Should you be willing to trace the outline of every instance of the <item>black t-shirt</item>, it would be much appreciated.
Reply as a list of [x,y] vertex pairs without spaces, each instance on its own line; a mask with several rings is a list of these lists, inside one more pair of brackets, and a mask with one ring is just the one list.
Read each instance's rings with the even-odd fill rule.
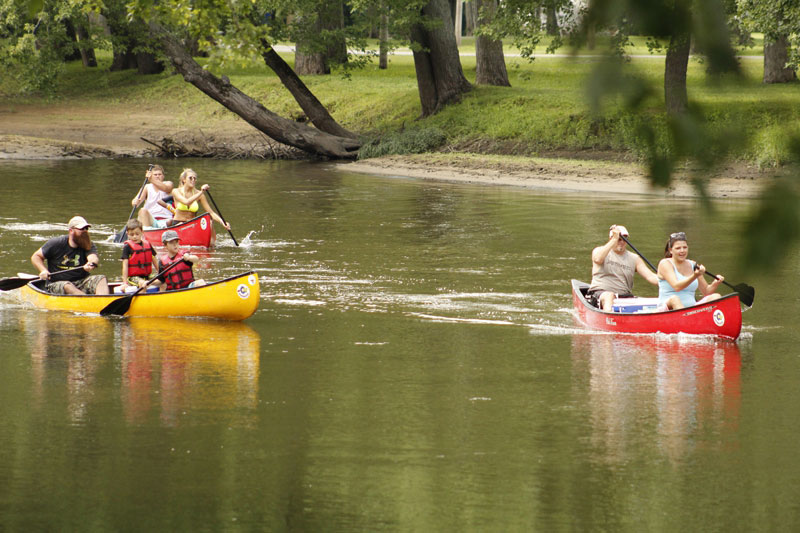
[[[97,254],[97,249],[93,242],[91,249],[87,251],[81,248],[74,248],[69,245],[69,235],[49,239],[42,247],[42,252],[46,260],[47,269],[53,274],[57,272],[85,265],[88,261],[87,256],[93,254]],[[66,274],[58,276],[54,281],[76,281],[86,277],[90,274],[84,270],[77,270]]]

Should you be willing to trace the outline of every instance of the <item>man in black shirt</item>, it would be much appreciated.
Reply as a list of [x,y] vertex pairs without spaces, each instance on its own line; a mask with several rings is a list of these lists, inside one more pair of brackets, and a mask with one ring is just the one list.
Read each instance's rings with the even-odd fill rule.
[[[105,276],[88,274],[100,264],[96,246],[92,242],[88,232],[90,225],[82,216],[74,216],[68,223],[68,235],[50,239],[32,255],[31,262],[39,271],[39,277],[48,281],[45,286],[46,291],[56,294],[67,294],[71,295],[92,294],[109,295],[108,283]],[[59,281],[50,281],[50,276],[66,270],[73,269],[80,266],[84,268],[59,275]]]

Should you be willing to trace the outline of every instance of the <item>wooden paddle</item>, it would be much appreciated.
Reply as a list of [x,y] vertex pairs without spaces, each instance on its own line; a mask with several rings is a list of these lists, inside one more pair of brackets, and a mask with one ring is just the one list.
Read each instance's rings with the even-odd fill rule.
[[[220,217],[223,221],[223,223],[227,224],[223,216],[216,203],[211,195],[209,190],[206,190],[205,192],[211,200],[213,205]],[[232,238],[234,242],[238,248],[239,244],[232,233],[229,229],[228,232]]]
[[[125,241],[127,237],[127,227],[125,227],[115,235],[113,242],[117,243],[121,243]],[[144,181],[137,194],[137,199],[143,190],[148,182],[149,177],[146,177]],[[128,221],[132,219],[137,206],[135,204],[129,216]],[[148,169],[148,173],[152,169],[154,165],[150,164]]]
[[133,298],[164,274],[182,262],[183,261],[177,261],[159,272],[156,276],[134,292],[125,296],[112,301],[100,311],[100,316],[117,315],[123,316],[130,308]]
[[[742,303],[748,307],[752,307],[754,301],[755,289],[751,286],[744,283],[732,285],[726,281],[721,281],[723,283],[731,288],[739,294],[740,300]],[[621,235],[620,236],[631,248],[638,255],[643,259],[654,272],[657,272],[657,268],[640,252],[636,248],[625,236]],[[706,270],[706,274],[716,280],[716,275]]]
[[[0,290],[5,291],[17,289],[26,285],[30,282],[40,278],[39,276],[33,275],[29,275],[25,276],[15,277],[0,279]],[[74,268],[51,273],[50,279],[61,274],[72,272],[79,270],[84,269],[84,266],[80,266]]]

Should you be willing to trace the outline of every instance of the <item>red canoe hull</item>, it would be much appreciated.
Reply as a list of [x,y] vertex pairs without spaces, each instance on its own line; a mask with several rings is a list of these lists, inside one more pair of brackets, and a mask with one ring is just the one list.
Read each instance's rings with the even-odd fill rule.
[[163,233],[168,230],[172,230],[177,232],[180,238],[180,244],[183,246],[195,246],[210,247],[213,234],[213,228],[211,216],[206,213],[191,220],[163,229],[148,229],[143,232],[145,238],[154,246],[162,246],[161,238]]
[[650,313],[635,313],[629,314],[606,312],[590,305],[584,296],[584,292],[588,285],[576,280],[572,280],[573,303],[579,320],[588,327],[595,329],[615,332],[648,334],[653,333],[673,334],[678,333],[709,335],[733,339],[738,338],[742,325],[740,300],[738,294],[734,293],[714,301],[678,310]]

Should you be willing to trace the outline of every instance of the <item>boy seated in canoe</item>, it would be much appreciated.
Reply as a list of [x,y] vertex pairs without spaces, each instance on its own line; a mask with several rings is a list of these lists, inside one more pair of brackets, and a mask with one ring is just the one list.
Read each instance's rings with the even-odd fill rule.
[[193,265],[199,261],[198,255],[190,254],[185,251],[180,249],[180,239],[178,233],[173,230],[167,230],[162,235],[162,242],[165,246],[166,251],[157,258],[163,271],[180,260],[181,263],[162,275],[159,279],[163,282],[162,290],[173,290],[197,287],[207,284],[201,279],[195,279],[193,273]]
[[142,223],[136,219],[132,219],[127,222],[126,226],[128,239],[124,244],[121,257],[122,261],[122,289],[129,287],[143,288],[159,269],[155,251],[152,246],[143,236],[143,230]]

